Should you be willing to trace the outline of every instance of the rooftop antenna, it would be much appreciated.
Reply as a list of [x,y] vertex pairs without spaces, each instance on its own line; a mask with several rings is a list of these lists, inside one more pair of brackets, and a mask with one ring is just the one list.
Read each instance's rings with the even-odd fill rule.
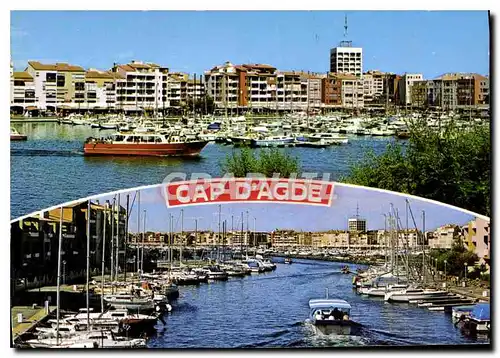
[[346,38],[348,33],[348,24],[347,15],[345,15],[345,19],[344,32],[344,38]]
[[356,214],[356,218],[359,219],[359,204],[357,201]]

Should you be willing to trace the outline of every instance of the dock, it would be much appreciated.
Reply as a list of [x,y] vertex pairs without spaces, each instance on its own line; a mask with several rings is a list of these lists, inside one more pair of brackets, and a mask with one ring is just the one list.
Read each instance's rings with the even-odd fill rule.
[[[44,307],[36,306],[15,306],[11,308],[11,321],[12,329],[13,341],[15,341],[21,336],[32,330],[41,322],[45,321],[50,314],[56,310],[56,306],[49,306],[48,314]],[[23,320],[20,324],[18,321],[18,314],[23,314]]]

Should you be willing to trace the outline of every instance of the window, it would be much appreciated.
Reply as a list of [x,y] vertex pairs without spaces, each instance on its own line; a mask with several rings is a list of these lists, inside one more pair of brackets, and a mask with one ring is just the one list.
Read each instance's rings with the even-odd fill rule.
[[58,75],[57,78],[57,86],[60,87],[64,87],[65,85],[65,76],[63,75]]
[[46,82],[52,83],[56,82],[56,73],[47,73],[46,76]]
[[85,83],[83,82],[76,82],[75,85],[75,90],[79,91],[83,91],[85,88]]

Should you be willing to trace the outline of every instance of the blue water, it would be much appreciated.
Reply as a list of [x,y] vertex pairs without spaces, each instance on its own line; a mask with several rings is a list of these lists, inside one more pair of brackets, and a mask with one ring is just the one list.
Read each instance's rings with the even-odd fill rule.
[[[156,348],[251,348],[358,346],[381,345],[432,345],[437,344],[454,345],[474,342],[462,336],[451,321],[451,315],[440,312],[432,312],[414,305],[386,303],[382,300],[357,295],[351,286],[352,276],[339,273],[343,263],[296,259],[292,265],[278,264],[276,271],[242,278],[232,278],[225,282],[180,287],[180,297],[173,305],[173,310],[166,320],[166,325],[158,326],[158,333],[150,339],[148,346]],[[315,334],[312,325],[307,322],[309,314],[308,301],[312,298],[323,298],[328,287],[330,298],[346,299],[352,306],[351,318],[363,326],[358,336],[323,336]]]
[[[208,144],[199,158],[188,159],[170,158],[120,157],[83,157],[83,141],[90,136],[108,135],[111,131],[102,131],[85,126],[60,125],[56,123],[27,123],[12,125],[21,132],[28,135],[28,142],[11,142],[11,217],[13,218],[65,202],[96,194],[144,185],[159,184],[170,173],[176,172],[195,173],[207,173],[213,176],[223,175],[220,165],[227,155],[234,151],[233,147],[216,144]],[[348,145],[320,149],[312,148],[286,148],[290,154],[299,158],[303,172],[330,173],[330,180],[338,179],[340,175],[347,173],[350,165],[360,160],[368,150],[372,149],[379,154],[393,138],[356,137],[352,136]]]

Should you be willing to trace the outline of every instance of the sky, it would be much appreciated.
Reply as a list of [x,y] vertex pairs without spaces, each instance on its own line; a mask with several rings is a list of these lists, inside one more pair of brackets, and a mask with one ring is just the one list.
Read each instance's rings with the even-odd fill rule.
[[[247,227],[247,210],[250,230],[264,231],[271,231],[279,229],[291,229],[299,231],[323,231],[337,229],[346,231],[348,219],[356,216],[357,207],[359,207],[359,217],[367,219],[367,226],[368,230],[383,229],[385,219],[383,214],[389,214],[392,202],[394,210],[398,210],[402,227],[406,226],[405,205],[405,196],[376,191],[369,189],[346,186],[336,183],[334,187],[334,195],[331,207],[320,207],[294,204],[252,203],[221,204],[221,221],[227,220],[227,226],[230,231],[232,217],[235,230],[241,230],[241,213],[243,212],[243,222],[245,231]],[[167,208],[160,186],[141,190],[140,197],[140,203],[141,221],[140,230],[144,231],[144,210],[146,210],[146,231],[164,232],[168,231],[169,213],[174,216],[174,231],[181,231],[180,208]],[[418,199],[410,198],[410,205],[417,227],[422,230],[422,210],[425,210],[425,230],[431,230],[446,224],[453,224],[462,225],[476,217],[461,211],[423,201]],[[218,231],[218,216],[219,204],[210,204],[206,205],[188,206],[183,207],[184,213],[183,230],[188,231],[195,229],[195,220],[198,219],[198,230],[209,230]],[[137,221],[138,199],[136,199],[132,207],[129,225],[130,232],[137,232]],[[120,195],[121,205],[126,206],[126,193]],[[98,201],[112,200],[111,196],[101,196]],[[136,191],[129,192],[131,206],[132,204]],[[409,229],[416,227],[409,215]]]
[[[28,60],[37,60],[43,63],[66,62],[86,68],[110,69],[114,63],[126,63],[132,60],[153,62],[173,70],[199,74],[226,61],[236,64],[245,63],[269,63],[281,70],[297,70],[324,72],[329,71],[329,50],[344,39],[353,41],[353,46],[363,47],[363,70],[374,69],[401,74],[405,72],[422,73],[427,80],[448,72],[475,72],[485,75],[489,74],[489,24],[487,11],[189,11],[11,11],[11,57],[16,71],[23,71]],[[348,15],[348,36],[344,38],[344,15]]]

